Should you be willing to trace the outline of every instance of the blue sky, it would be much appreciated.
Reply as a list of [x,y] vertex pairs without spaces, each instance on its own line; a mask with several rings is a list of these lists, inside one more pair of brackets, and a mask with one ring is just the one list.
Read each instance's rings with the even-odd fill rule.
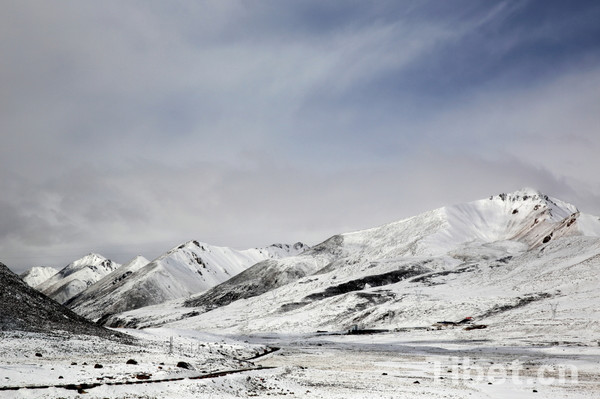
[[600,215],[600,111],[600,5],[596,2],[535,1],[501,2],[443,1],[223,1],[7,1],[0,3],[0,182],[0,260],[18,271],[37,264],[59,267],[93,250],[122,263],[139,253],[151,258],[190,238],[237,249],[300,240],[313,245],[336,233],[375,226],[448,204],[473,200],[529,186],[575,204],[584,212]]

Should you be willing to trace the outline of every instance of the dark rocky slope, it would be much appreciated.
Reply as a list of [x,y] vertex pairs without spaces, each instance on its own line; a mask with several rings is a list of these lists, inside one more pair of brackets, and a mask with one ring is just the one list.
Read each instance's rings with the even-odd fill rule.
[[122,338],[122,335],[101,327],[76,314],[45,295],[30,287],[4,265],[0,262],[0,331],[21,331],[47,333],[62,331],[74,334],[94,335],[106,338]]

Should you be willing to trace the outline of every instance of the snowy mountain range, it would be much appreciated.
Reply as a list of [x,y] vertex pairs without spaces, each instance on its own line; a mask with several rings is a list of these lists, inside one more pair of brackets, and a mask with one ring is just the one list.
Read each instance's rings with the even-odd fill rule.
[[[278,245],[243,252],[190,240],[152,261],[140,256],[111,271],[112,263],[96,254],[75,262],[43,283],[65,296],[80,283],[91,284],[65,302],[87,319],[36,291],[0,263],[0,322],[4,383],[0,390],[16,397],[28,392],[46,397],[63,397],[85,392],[98,397],[127,397],[133,395],[183,397],[203,395],[226,397],[290,395],[329,397],[352,397],[369,392],[375,396],[478,397],[597,397],[600,334],[600,218],[581,213],[575,206],[530,189],[442,208],[375,228],[336,235],[313,247]],[[118,332],[97,325],[140,328]]]
[[231,248],[214,246],[196,241],[189,241],[170,250],[151,262],[140,256],[114,271],[64,303],[78,313],[92,319],[97,319],[105,315],[156,304],[202,292],[228,279],[244,270],[248,267],[264,259],[276,259],[286,256],[298,254],[305,249],[304,244],[298,243],[294,245],[277,244],[264,248],[258,248],[239,251]]
[[69,300],[69,299],[83,291],[103,277],[122,266],[97,254],[91,253],[71,263],[54,275],[37,286],[36,289],[62,304]]
[[[553,325],[558,332],[575,334],[600,323],[600,296],[595,289],[600,281],[600,219],[580,213],[575,206],[526,188],[510,194],[502,194],[469,203],[445,207],[397,222],[371,229],[336,235],[296,256],[262,261],[212,289],[187,299],[114,315],[103,321],[109,326],[159,326],[196,328],[235,332],[270,331],[304,332],[320,330],[343,330],[355,325],[382,328],[427,327],[440,320],[457,320],[471,315],[481,322],[502,324],[502,328],[528,329],[523,320],[535,320],[542,326]],[[558,322],[562,318],[570,319],[568,323]]]
[[[313,274],[321,274],[338,269],[382,260],[415,257],[439,257],[466,246],[474,248],[493,242],[509,241],[514,245],[530,248],[554,238],[570,234],[593,234],[600,226],[600,222],[578,212],[575,207],[527,188],[511,194],[504,194],[474,202],[440,208],[408,219],[374,228],[335,236],[303,253],[298,257],[258,264],[201,297],[188,301],[188,306],[205,306],[209,308],[229,303],[232,299],[247,298]],[[575,222],[581,218],[585,220],[583,226]]]
[[600,296],[595,289],[600,281],[600,218],[582,213],[574,206],[529,188],[467,203],[444,207],[396,222],[370,229],[336,235],[311,248],[299,243],[239,251],[190,240],[150,262],[140,255],[120,268],[96,254],[74,262],[37,288],[57,297],[79,314],[108,326],[190,328],[238,333],[265,331],[306,332],[320,330],[343,330],[355,325],[376,328],[425,328],[440,320],[457,320],[470,315],[482,323],[495,323],[513,333],[537,330],[524,320],[534,320],[538,328],[550,328],[560,336],[583,333],[586,329],[600,327]]

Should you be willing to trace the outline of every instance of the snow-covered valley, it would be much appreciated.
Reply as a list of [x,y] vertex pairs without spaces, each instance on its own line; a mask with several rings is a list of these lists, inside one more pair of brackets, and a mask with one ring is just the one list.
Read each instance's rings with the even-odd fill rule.
[[[502,336],[454,330],[398,332],[372,335],[282,334],[264,334],[253,336],[222,336],[187,330],[158,329],[126,331],[141,340],[132,345],[81,337],[45,337],[33,334],[3,334],[0,349],[3,353],[1,397],[6,398],[240,398],[250,397],[351,398],[411,397],[430,398],[564,398],[596,398],[600,389],[600,347],[559,343],[540,345],[520,345]],[[181,361],[188,365],[190,369],[177,366]],[[251,360],[272,349],[278,350]]]

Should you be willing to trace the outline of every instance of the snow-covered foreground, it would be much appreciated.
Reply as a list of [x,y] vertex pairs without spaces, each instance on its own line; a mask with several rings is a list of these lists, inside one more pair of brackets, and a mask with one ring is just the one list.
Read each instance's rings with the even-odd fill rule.
[[[0,398],[222,398],[287,396],[313,398],[538,398],[597,398],[600,394],[600,348],[597,344],[584,346],[526,344],[522,341],[495,336],[491,337],[483,331],[466,332],[460,328],[436,331],[415,330],[368,335],[305,334],[296,336],[269,334],[250,336],[226,337],[189,330],[159,329],[126,331],[139,339],[137,344],[129,345],[88,337],[47,336],[29,333],[3,333],[0,343],[0,387],[51,386],[39,389],[1,390]],[[255,369],[203,379],[193,378],[219,371]],[[99,384],[81,391],[60,387],[69,384]],[[280,350],[256,359],[250,359],[263,353],[267,347],[280,347]],[[182,361],[192,364],[194,371],[176,366]],[[135,360],[138,364],[126,364],[129,359]]]
[[[197,394],[216,392],[210,380],[191,380],[187,379],[217,372],[257,368],[248,359],[264,353],[265,347],[198,332],[159,329],[140,331],[125,331],[138,339],[134,344],[119,343],[90,336],[79,336],[55,334],[49,336],[45,334],[17,332],[2,332],[0,336],[0,398],[68,398],[77,397],[104,398],[172,398],[193,397]],[[154,381],[180,378],[180,381],[131,385],[132,382]],[[186,362],[190,367],[177,367],[179,362]],[[77,389],[82,385],[99,385],[89,388]],[[18,387],[22,388],[17,390],[6,390]],[[68,388],[62,386],[75,385]]]

